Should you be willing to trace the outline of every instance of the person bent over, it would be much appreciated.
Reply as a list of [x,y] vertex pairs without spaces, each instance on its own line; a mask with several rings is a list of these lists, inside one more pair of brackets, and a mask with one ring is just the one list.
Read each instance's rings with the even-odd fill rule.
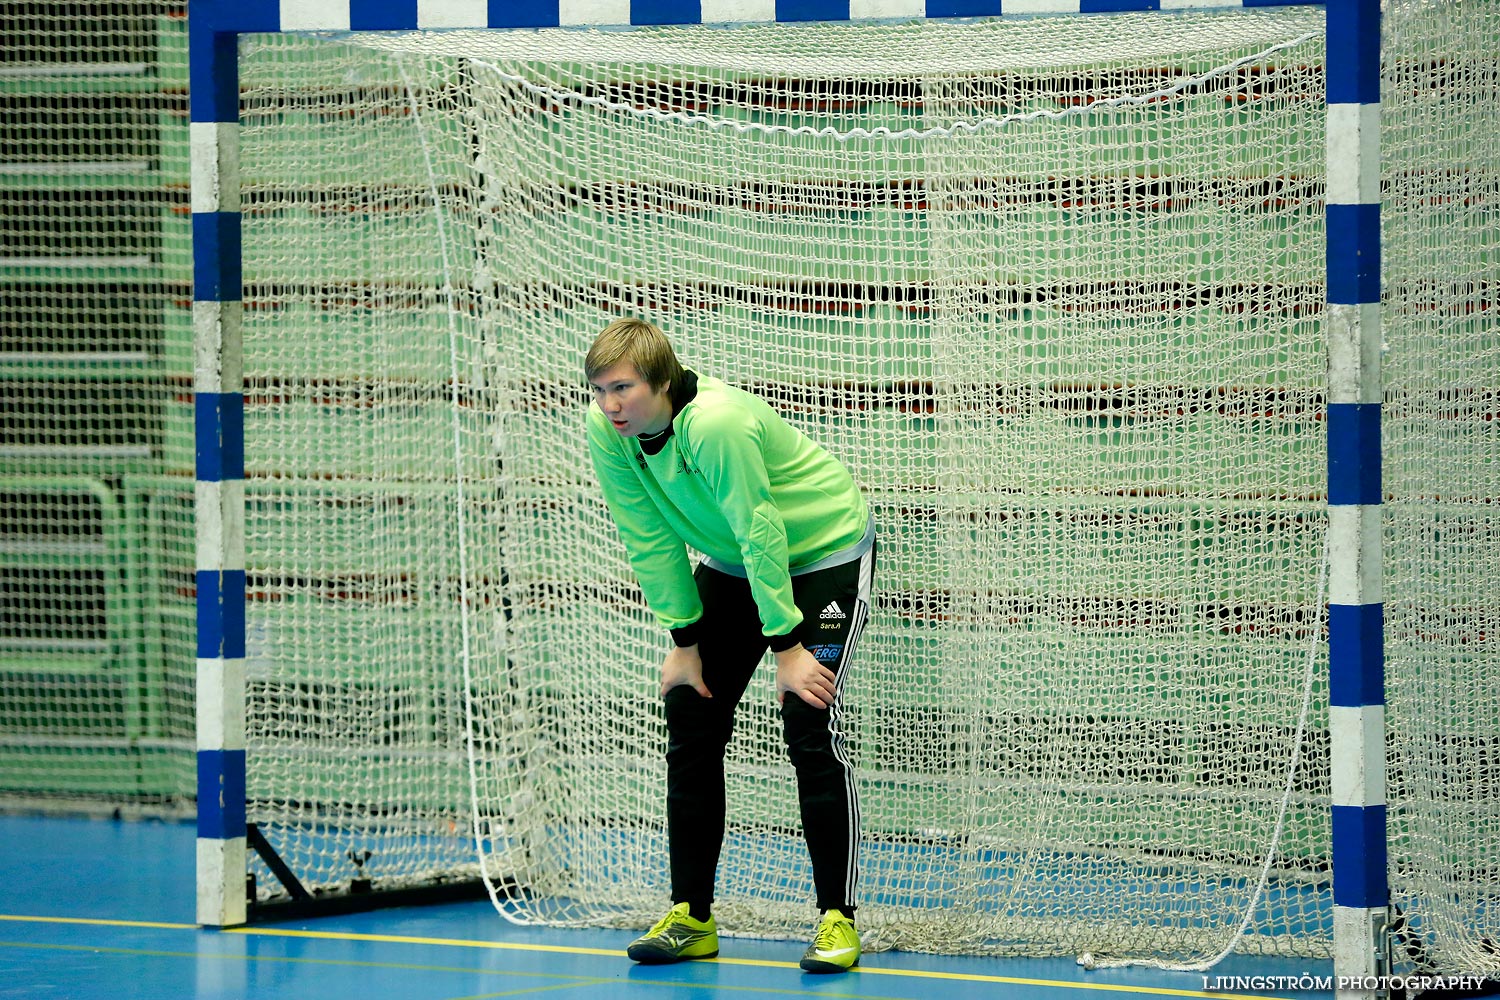
[[[662,663],[660,686],[667,727],[667,817],[673,907],[627,949],[635,962],[662,963],[717,956],[719,945],[711,906],[726,817],[724,755],[733,731],[735,709],[768,647],[775,656],[777,693],[787,752],[795,769],[801,818],[822,917],[800,964],[810,972],[844,972],[859,961],[861,944],[854,923],[860,821],[855,772],[844,740],[842,694],[849,666],[868,617],[876,546],[868,505],[845,467],[757,396],[682,367],[666,335],[650,322],[626,318],[611,323],[593,343],[583,365],[595,397],[586,419],[590,453],[604,497],[648,604],[674,640]],[[695,568],[688,559],[688,545],[705,556]]]

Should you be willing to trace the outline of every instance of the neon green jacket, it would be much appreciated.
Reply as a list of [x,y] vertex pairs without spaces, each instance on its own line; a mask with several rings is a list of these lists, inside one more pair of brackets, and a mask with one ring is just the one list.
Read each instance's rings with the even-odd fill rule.
[[793,600],[791,573],[857,544],[866,532],[867,504],[844,466],[755,396],[715,378],[699,376],[696,395],[673,417],[671,437],[657,455],[646,455],[635,438],[620,435],[597,406],[589,406],[587,425],[592,460],[605,498],[649,606],[665,628],[678,629],[696,622],[703,613],[685,544],[721,563],[744,568],[767,637],[789,635],[803,620]]

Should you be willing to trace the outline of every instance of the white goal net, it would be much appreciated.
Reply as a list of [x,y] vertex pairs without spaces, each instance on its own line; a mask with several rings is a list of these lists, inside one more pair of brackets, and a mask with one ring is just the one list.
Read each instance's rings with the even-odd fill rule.
[[1390,774],[1389,850],[1392,897],[1397,919],[1396,962],[1411,968],[1500,979],[1500,606],[1495,586],[1500,571],[1500,243],[1500,6],[1447,1],[1392,4],[1386,13],[1382,146],[1385,380],[1384,428],[1387,757]]
[[[690,367],[758,392],[847,464],[871,501],[881,539],[876,608],[848,692],[865,825],[860,927],[873,947],[1199,959],[1229,948],[1325,954],[1330,936],[1323,613],[1324,457],[1322,11],[1286,9],[977,22],[246,38],[242,44],[248,504],[250,817],[311,887],[364,876],[394,885],[474,870],[526,887],[501,905],[513,919],[641,927],[668,902],[661,717],[654,676],[668,640],[643,606],[586,459],[582,354],[614,316],[643,315],[665,328]],[[727,932],[803,935],[813,917],[809,875],[768,670],[745,696],[729,761],[730,815],[716,909]]]

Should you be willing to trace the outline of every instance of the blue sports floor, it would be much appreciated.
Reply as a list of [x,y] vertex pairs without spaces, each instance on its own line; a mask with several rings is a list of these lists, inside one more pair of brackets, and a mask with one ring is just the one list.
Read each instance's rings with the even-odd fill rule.
[[[0,998],[163,1000],[267,998],[298,1000],[463,1000],[546,997],[595,1000],[809,997],[1059,1000],[1134,1000],[1146,996],[1195,997],[1295,996],[1329,1000],[1331,994],[1275,992],[1256,994],[1204,993],[1201,975],[1133,969],[1085,972],[1070,960],[947,958],[896,952],[867,955],[856,972],[832,977],[803,974],[797,966],[803,944],[724,938],[720,959],[665,967],[636,967],[623,956],[633,932],[522,929],[502,921],[487,901],[390,909],[224,931],[194,927],[194,829],[186,824],[0,815]],[[1234,958],[1215,969],[1213,975],[1263,976],[1331,975],[1331,962]]]

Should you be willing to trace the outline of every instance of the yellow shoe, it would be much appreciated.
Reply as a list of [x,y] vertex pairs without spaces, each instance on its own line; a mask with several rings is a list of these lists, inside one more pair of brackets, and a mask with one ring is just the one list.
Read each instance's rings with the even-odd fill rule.
[[643,936],[632,942],[627,949],[628,958],[643,964],[663,964],[717,957],[719,950],[716,924],[711,914],[707,921],[698,921],[691,917],[689,904],[685,902],[677,904]]
[[860,940],[852,919],[836,909],[831,909],[824,914],[817,929],[814,940],[807,949],[800,963],[802,970],[815,973],[843,973],[857,964],[861,954]]

